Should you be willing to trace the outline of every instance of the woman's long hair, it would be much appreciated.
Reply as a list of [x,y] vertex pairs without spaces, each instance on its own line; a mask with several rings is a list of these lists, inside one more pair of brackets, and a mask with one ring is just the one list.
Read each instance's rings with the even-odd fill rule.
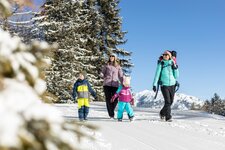
[[119,60],[120,59],[118,59],[115,57],[114,56],[114,60],[111,64],[110,58],[108,59],[107,64],[109,65],[110,64],[116,67],[120,65]]

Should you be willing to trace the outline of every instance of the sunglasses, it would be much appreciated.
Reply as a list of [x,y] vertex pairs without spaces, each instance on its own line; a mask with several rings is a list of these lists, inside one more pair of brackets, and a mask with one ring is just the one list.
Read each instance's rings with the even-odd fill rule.
[[169,54],[163,54],[163,56],[169,56]]
[[111,55],[110,57],[116,57],[112,55]]

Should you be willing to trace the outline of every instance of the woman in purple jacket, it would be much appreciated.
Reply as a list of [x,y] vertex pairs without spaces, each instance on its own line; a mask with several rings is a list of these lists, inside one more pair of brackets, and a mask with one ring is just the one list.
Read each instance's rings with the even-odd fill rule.
[[103,86],[105,95],[106,103],[108,114],[110,118],[114,118],[114,111],[116,106],[118,102],[118,101],[116,98],[113,103],[110,102],[112,97],[116,92],[119,86],[119,82],[122,83],[123,74],[122,69],[119,64],[118,64],[116,55],[115,54],[111,54],[109,59],[106,65],[103,67],[102,72],[104,79],[104,81]]

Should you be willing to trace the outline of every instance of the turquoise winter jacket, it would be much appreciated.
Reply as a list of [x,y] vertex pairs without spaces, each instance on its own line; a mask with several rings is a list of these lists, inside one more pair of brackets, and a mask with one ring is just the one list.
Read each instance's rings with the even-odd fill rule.
[[158,81],[159,81],[160,73],[162,70],[161,79],[162,85],[167,86],[171,86],[176,84],[176,79],[178,78],[179,74],[179,73],[178,69],[172,69],[173,61],[171,60],[161,60],[164,62],[162,67],[162,65],[161,61],[157,66],[157,67],[154,79],[153,86],[157,86]]

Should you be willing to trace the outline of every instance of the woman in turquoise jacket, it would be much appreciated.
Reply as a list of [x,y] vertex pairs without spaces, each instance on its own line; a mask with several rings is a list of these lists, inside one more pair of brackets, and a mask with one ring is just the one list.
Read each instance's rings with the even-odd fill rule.
[[161,110],[160,113],[160,117],[161,119],[165,119],[167,121],[172,121],[171,118],[172,118],[171,113],[171,106],[173,102],[175,93],[175,88],[176,80],[179,75],[178,67],[174,61],[173,61],[171,53],[169,51],[165,51],[163,54],[163,59],[162,61],[158,63],[153,84],[153,91],[156,92],[156,87],[158,83],[161,85],[161,91],[164,98],[164,106]]

